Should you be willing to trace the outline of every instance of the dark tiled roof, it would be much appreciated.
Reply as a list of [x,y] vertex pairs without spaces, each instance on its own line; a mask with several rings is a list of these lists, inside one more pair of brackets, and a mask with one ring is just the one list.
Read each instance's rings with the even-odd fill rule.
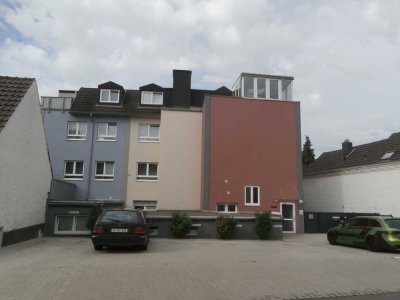
[[[144,105],[140,104],[141,93],[140,90],[126,90],[120,105],[111,104],[100,104],[98,100],[99,98],[99,92],[98,88],[80,88],[73,103],[72,103],[70,112],[74,114],[85,113],[89,113],[91,112],[96,113],[128,115],[137,114],[160,114],[162,106]],[[225,87],[222,87],[216,90],[205,90],[191,89],[191,106],[202,107],[205,95],[221,95],[232,96],[232,91]],[[162,88],[154,84],[151,84],[143,87],[161,88],[164,94],[164,107],[172,107],[172,88]]]
[[33,78],[22,78],[14,77],[0,76],[0,132],[4,128],[9,119],[12,115],[34,80]]
[[[353,147],[352,152],[344,159],[342,154],[342,150],[337,150],[335,151],[322,153],[314,163],[303,168],[305,176],[334,171],[346,168],[383,163],[390,161],[400,160],[400,132],[392,134],[389,138],[383,140],[370,143]],[[382,159],[383,155],[391,152],[395,153],[388,159]]]

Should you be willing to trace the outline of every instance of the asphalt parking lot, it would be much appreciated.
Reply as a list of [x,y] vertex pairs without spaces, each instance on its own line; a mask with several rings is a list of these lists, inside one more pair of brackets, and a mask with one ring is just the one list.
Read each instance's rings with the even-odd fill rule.
[[94,251],[89,238],[41,238],[6,247],[0,249],[0,299],[200,299],[288,299],[376,294],[400,291],[400,252],[372,253],[365,250],[340,246],[330,246],[326,241],[325,235],[305,235],[286,235],[282,241],[242,241],[151,239],[148,251],[117,249]]

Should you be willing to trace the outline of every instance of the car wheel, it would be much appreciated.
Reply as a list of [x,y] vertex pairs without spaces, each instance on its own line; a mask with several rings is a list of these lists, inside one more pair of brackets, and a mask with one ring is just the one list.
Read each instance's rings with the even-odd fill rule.
[[369,237],[368,239],[367,237],[366,243],[367,249],[372,252],[376,252],[381,250],[379,246],[378,241],[376,237]]
[[327,236],[328,242],[332,245],[336,245],[337,243],[337,233],[333,232],[329,232]]
[[103,248],[103,246],[101,245],[94,245],[94,248],[96,251],[104,249]]

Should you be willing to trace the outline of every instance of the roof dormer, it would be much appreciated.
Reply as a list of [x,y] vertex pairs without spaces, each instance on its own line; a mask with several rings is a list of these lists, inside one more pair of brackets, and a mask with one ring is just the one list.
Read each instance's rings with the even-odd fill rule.
[[146,85],[139,88],[139,90],[141,93],[141,97],[140,104],[143,105],[156,105],[160,106],[163,105],[164,101],[164,88],[153,83],[152,84]]
[[98,85],[99,94],[98,100],[98,104],[103,105],[121,105],[124,95],[125,91],[123,87],[111,81]]
[[262,74],[242,73],[236,82],[233,87],[235,97],[249,98],[254,99],[283,100],[293,100],[292,95],[292,83],[294,79],[293,77],[281,76],[266,75]]

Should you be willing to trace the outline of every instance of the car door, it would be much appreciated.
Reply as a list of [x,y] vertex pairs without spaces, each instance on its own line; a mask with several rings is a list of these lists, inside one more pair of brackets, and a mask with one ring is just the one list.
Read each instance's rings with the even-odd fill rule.
[[352,234],[352,242],[354,246],[360,247],[364,247],[365,243],[364,244],[365,238],[366,236],[371,229],[370,223],[370,219],[368,218],[360,218],[356,224],[357,225],[353,227]]
[[349,245],[354,246],[362,246],[360,245],[359,245],[359,241],[364,232],[367,231],[368,233],[368,219],[366,218],[354,218],[350,220],[339,230],[337,242],[341,244]]

